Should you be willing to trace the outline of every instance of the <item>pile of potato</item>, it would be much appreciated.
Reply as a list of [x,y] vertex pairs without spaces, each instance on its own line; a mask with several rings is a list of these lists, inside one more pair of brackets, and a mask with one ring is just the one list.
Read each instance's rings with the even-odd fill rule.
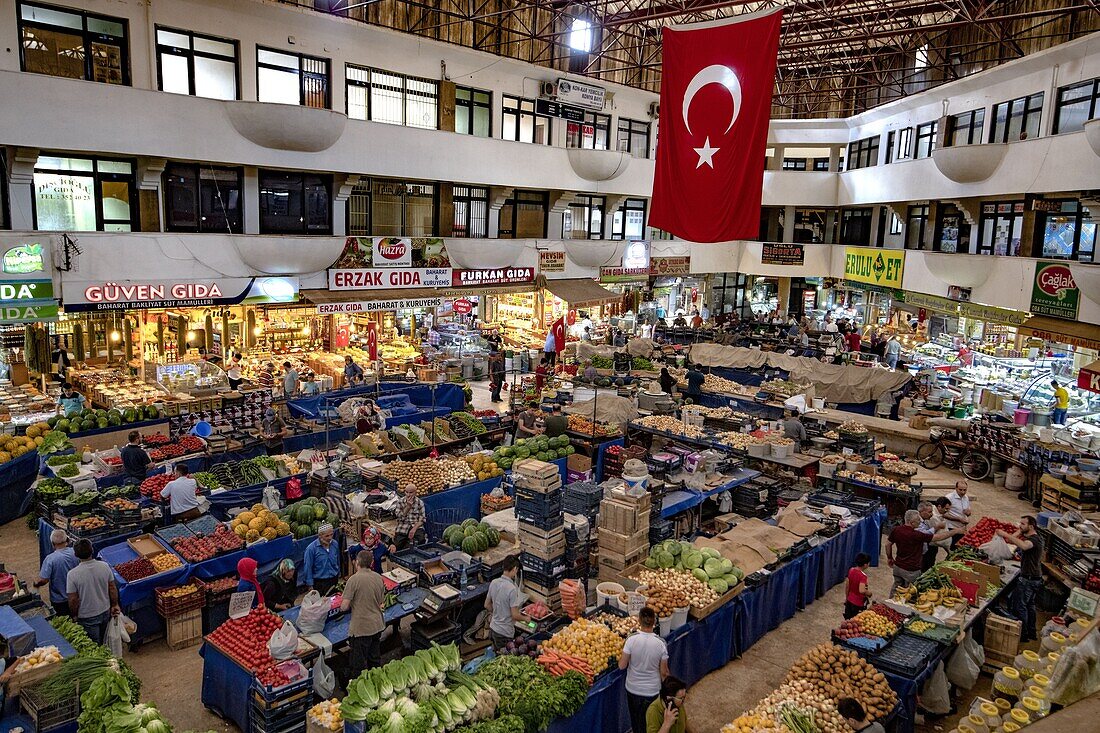
[[861,703],[871,719],[883,717],[891,711],[897,702],[896,696],[883,675],[854,652],[845,650],[833,644],[821,644],[806,653],[789,671],[784,681],[788,683],[810,683],[819,695],[834,701],[847,697],[852,697]]
[[700,608],[706,607],[718,599],[718,594],[708,585],[700,581],[689,572],[668,568],[664,569],[644,569],[637,572],[634,578],[646,588],[637,590],[648,598],[647,605],[652,606],[659,616],[670,615],[674,609],[689,606]]
[[396,483],[400,491],[409,481],[416,485],[418,495],[425,495],[437,492],[443,489],[445,485],[444,475],[439,462],[431,459],[420,459],[415,461],[395,461],[385,464],[382,470],[382,475]]
[[654,430],[695,439],[704,438],[705,434],[699,427],[687,424],[677,419],[662,415],[650,415],[635,421],[640,425]]

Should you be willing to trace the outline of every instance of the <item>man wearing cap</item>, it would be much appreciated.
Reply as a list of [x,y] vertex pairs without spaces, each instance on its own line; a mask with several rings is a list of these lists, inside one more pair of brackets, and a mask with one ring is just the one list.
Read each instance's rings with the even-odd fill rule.
[[283,438],[286,433],[286,424],[272,407],[268,407],[263,418],[260,422],[259,428],[263,438],[265,447],[268,455],[275,455],[283,452]]
[[34,583],[34,587],[38,588],[48,584],[50,601],[56,613],[61,616],[71,616],[66,589],[66,579],[69,571],[76,567],[79,563],[73,549],[69,545],[68,537],[63,530],[55,529],[51,532],[50,539],[54,550],[42,561],[39,577]]
[[319,527],[317,539],[308,546],[304,554],[301,571],[301,581],[307,588],[317,590],[322,596],[327,595],[340,578],[340,559],[339,548],[334,539],[334,527],[327,522]]

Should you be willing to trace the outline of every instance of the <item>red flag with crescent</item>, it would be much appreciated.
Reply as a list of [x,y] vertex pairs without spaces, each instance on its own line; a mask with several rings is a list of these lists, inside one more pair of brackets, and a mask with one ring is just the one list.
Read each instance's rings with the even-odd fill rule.
[[552,323],[551,327],[555,345],[555,352],[559,353],[564,350],[566,343],[565,319],[564,315]]
[[782,14],[779,10],[710,24],[663,28],[662,42],[661,113],[650,225],[692,242],[715,242],[758,237],[764,165]]
[[372,321],[367,324],[367,331],[366,338],[368,357],[373,362],[378,359],[378,325]]

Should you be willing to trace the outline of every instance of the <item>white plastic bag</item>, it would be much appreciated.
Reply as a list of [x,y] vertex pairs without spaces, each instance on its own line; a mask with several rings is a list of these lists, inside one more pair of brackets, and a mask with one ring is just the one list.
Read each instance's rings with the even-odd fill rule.
[[324,628],[331,605],[331,598],[323,597],[315,590],[310,590],[303,598],[297,624],[301,633],[305,635],[320,633]]
[[1100,689],[1100,634],[1094,629],[1073,646],[1064,648],[1053,670],[1049,686],[1050,700],[1060,705],[1067,706],[1092,694]]
[[970,657],[979,668],[985,664],[985,659],[984,648],[975,638],[972,630],[967,632],[962,642],[962,646],[967,652]]
[[120,659],[123,655],[124,647],[124,634],[127,642],[129,638],[124,629],[120,616],[113,616],[108,622],[105,637],[106,645],[109,649],[112,655]]
[[991,541],[983,545],[978,548],[986,554],[991,564],[998,565],[1002,564],[1006,560],[1011,559],[1015,553],[1013,548],[1002,538],[995,535]]
[[965,647],[965,640],[953,653],[948,661],[946,669],[947,679],[958,688],[965,690],[970,690],[976,682],[980,673],[980,666],[971,655],[971,651]]
[[328,699],[334,696],[336,688],[336,677],[334,672],[325,662],[324,656],[321,655],[313,668],[313,688],[316,694],[322,699]]
[[948,682],[948,678],[942,662],[940,662],[933,673],[924,684],[920,698],[920,704],[922,708],[930,713],[938,715],[944,715],[949,713],[951,708],[950,692]]
[[275,660],[284,660],[293,656],[297,648],[298,642],[298,631],[289,620],[284,622],[283,626],[274,632],[269,640],[268,645],[269,652]]
[[263,494],[262,503],[264,507],[270,511],[275,512],[280,510],[280,494],[279,490],[272,486],[268,485],[263,490]]

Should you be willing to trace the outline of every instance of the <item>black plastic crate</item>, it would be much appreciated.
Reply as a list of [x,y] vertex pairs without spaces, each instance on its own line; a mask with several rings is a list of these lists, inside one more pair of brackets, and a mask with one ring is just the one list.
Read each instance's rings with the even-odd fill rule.
[[550,575],[527,571],[525,568],[523,579],[524,583],[533,585],[542,590],[547,594],[556,590],[561,581],[565,576],[564,567],[559,573]]
[[940,648],[939,644],[932,639],[904,634],[899,634],[882,650],[872,655],[873,665],[878,669],[901,675],[912,676],[915,672],[924,670],[932,659],[936,656]]
[[541,577],[559,577],[565,572],[567,565],[564,555],[558,557],[551,560],[545,560],[537,556],[523,551],[520,555],[520,562],[524,570],[526,577],[530,577],[534,575]]
[[564,525],[564,518],[561,513],[550,517],[541,516],[528,513],[523,511],[517,506],[515,512],[516,519],[520,523],[532,525],[542,530],[548,531]]
[[547,513],[556,512],[561,512],[564,504],[562,496],[560,492],[544,494],[516,487],[515,496],[515,505],[519,508],[523,508],[531,512]]

